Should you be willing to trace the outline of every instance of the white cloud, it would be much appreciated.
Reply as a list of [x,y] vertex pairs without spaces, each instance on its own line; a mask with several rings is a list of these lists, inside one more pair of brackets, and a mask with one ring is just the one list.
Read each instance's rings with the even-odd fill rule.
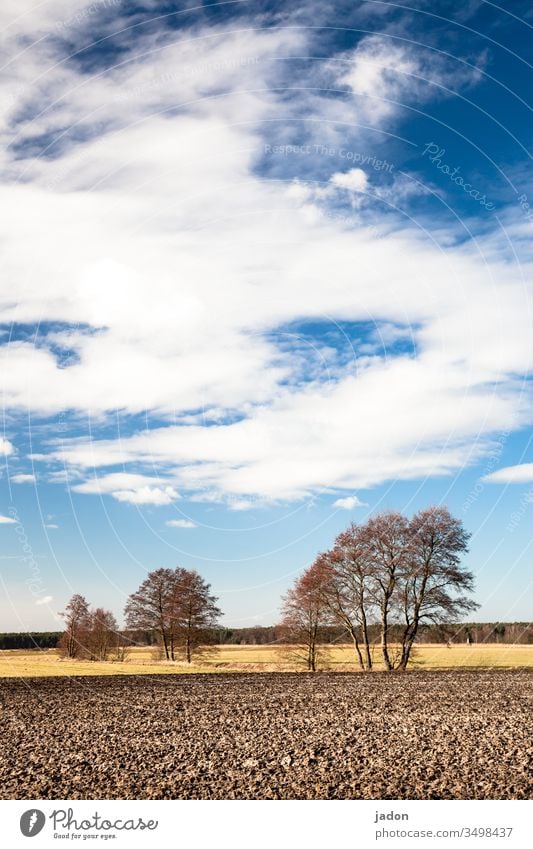
[[53,596],[49,595],[46,595],[36,600],[35,603],[38,606],[46,605],[51,603],[53,600]]
[[[387,35],[369,35],[361,39],[353,50],[345,53],[342,62],[332,62],[332,68],[340,83],[348,87],[357,98],[357,105],[362,117],[369,119],[376,125],[401,111],[402,106],[413,101],[420,103],[431,98],[444,95],[462,86],[473,84],[479,80],[479,68],[472,68],[448,62],[444,55],[440,56],[433,51],[423,50]],[[484,61],[482,57],[478,57],[481,65]]]
[[[58,61],[47,41],[12,68],[22,90],[0,125],[6,146],[16,138],[12,117],[17,110],[30,116],[16,125],[17,140],[28,143],[40,134],[55,138],[74,124],[85,141],[75,143],[67,132],[53,158],[20,155],[5,162],[12,181],[0,187],[0,203],[11,212],[0,225],[7,285],[0,293],[4,321],[68,323],[37,343],[19,339],[1,347],[1,390],[4,407],[43,416],[69,410],[89,416],[92,432],[80,440],[65,439],[39,458],[67,464],[50,472],[50,479],[71,484],[73,491],[139,504],[170,504],[183,489],[195,497],[227,499],[234,509],[248,507],[256,499],[299,498],[313,491],[367,487],[388,479],[451,473],[480,456],[496,430],[529,422],[529,397],[516,378],[532,368],[531,267],[517,268],[494,256],[490,238],[458,247],[403,223],[350,227],[333,219],[313,202],[315,193],[260,178],[254,169],[264,149],[264,132],[283,133],[279,122],[268,123],[280,103],[272,89],[273,62],[301,43],[303,35],[275,30],[234,33],[198,30],[140,40],[137,59],[94,77]],[[355,96],[348,102],[316,94],[304,105],[324,120],[324,133],[350,118],[372,114],[379,124],[398,111],[394,99],[429,96],[423,76],[452,82],[438,60],[433,68],[413,50],[370,37],[335,64],[335,74]],[[399,326],[417,352],[392,356],[353,337],[353,358],[333,368],[313,339],[313,370],[278,343],[275,331],[305,320],[330,327],[339,322],[373,324],[378,337]],[[366,178],[361,169],[332,174],[330,186],[363,192]],[[110,413],[125,427],[115,438],[100,437],[99,426]],[[146,414],[150,429],[131,435],[130,414]],[[46,28],[44,8],[35,18],[26,14],[25,27]],[[69,4],[54,3],[51,17],[69,14]],[[217,414],[204,428],[199,410]],[[60,364],[57,349],[73,352]]]
[[360,106],[372,114],[374,118],[382,120],[393,112],[396,106],[395,102],[411,89],[417,86],[417,76],[421,76],[422,70],[415,54],[406,47],[395,44],[391,39],[379,36],[369,36],[362,39],[351,54],[346,54],[347,68],[340,74],[339,81],[349,87],[354,94],[369,99]]
[[16,520],[10,517],[4,516],[5,515],[0,515],[0,524],[11,524],[16,523]]
[[172,487],[168,486],[163,488],[153,487],[141,487],[135,490],[119,490],[112,493],[112,496],[118,501],[141,505],[145,504],[158,505],[167,505],[173,502],[179,497],[177,491]]
[[78,483],[71,487],[73,491],[87,494],[110,495],[118,501],[139,504],[166,505],[171,503],[180,497],[174,486],[169,482],[161,478],[129,473],[111,473],[100,477],[94,476],[82,483]]
[[60,527],[56,524],[52,523],[49,523],[44,525],[44,527],[48,529],[57,529]]
[[12,443],[8,440],[4,438],[0,437],[0,455],[9,456],[13,454],[15,449]]
[[[293,393],[289,388],[269,405],[251,409],[248,417],[231,424],[200,426],[166,426],[118,440],[64,441],[50,456],[79,470],[137,463],[150,464],[172,474],[174,484],[182,491],[227,497],[298,498],[328,487],[343,489],[366,488],[392,478],[404,479],[445,474],[476,460],[489,445],[488,434],[508,427],[512,412],[520,408],[521,392],[495,393],[491,387],[472,387],[470,375],[460,366],[443,369],[439,358],[425,355],[416,359],[406,356],[389,359],[372,358],[354,375],[347,375],[331,383],[314,383]],[[76,486],[77,491],[95,491],[92,482]],[[480,435],[480,412],[483,416],[483,431]],[[371,409],[371,416],[360,413]]]
[[367,190],[368,184],[368,179],[366,174],[361,168],[353,168],[346,172],[335,172],[330,179],[330,183],[335,187],[347,190],[351,192],[359,193],[363,193]]
[[170,527],[188,529],[197,527],[196,523],[192,521],[184,519],[180,519],[176,520],[170,520],[166,522],[166,525]]
[[336,507],[341,509],[350,510],[359,507],[367,506],[355,495],[338,499],[333,503],[333,507]]
[[10,480],[11,482],[17,484],[34,483],[36,482],[36,478],[34,474],[24,474],[19,474],[11,475]]
[[490,474],[485,476],[483,480],[490,483],[513,484],[523,484],[533,482],[533,463],[527,463],[518,465],[506,467],[495,471]]

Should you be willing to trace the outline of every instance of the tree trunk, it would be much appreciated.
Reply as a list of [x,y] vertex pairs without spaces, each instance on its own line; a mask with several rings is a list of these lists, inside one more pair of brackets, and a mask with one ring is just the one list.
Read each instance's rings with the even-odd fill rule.
[[384,664],[387,671],[393,671],[393,665],[390,659],[388,648],[388,619],[387,608],[383,606],[381,614],[381,647]]
[[402,653],[400,662],[398,666],[398,671],[405,671],[409,662],[412,648],[418,631],[419,623],[419,619],[417,615],[409,630],[404,633],[404,638],[402,648]]
[[162,638],[165,655],[165,659],[168,660],[170,659],[168,645],[166,633],[163,629],[161,633]]
[[402,642],[402,653],[400,662],[398,668],[401,671],[405,671],[409,662],[411,652],[418,630],[420,622],[420,617],[421,605],[425,594],[427,583],[428,575],[427,570],[423,578],[419,593],[415,593],[415,601],[412,622],[409,622],[406,610],[406,625]]
[[360,649],[358,637],[356,632],[354,628],[350,627],[349,630],[354,646],[355,651],[359,662],[360,668],[364,670],[365,668],[363,657]]
[[366,616],[363,603],[361,603],[361,615],[364,647],[367,669],[370,670],[372,669],[372,658],[370,650],[369,640],[368,635],[368,628]]
[[313,672],[316,672],[317,650],[317,645],[318,623],[313,622],[308,632],[308,647],[309,651],[308,660],[308,669]]

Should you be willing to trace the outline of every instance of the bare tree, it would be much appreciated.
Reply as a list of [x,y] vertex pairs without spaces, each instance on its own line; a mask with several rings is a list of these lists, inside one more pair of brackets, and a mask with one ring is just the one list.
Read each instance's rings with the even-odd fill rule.
[[466,596],[473,590],[473,575],[461,565],[461,558],[466,553],[469,536],[460,521],[452,516],[445,507],[433,507],[416,514],[411,521],[397,512],[387,512],[376,515],[362,525],[353,524],[338,536],[332,549],[318,556],[313,568],[321,570],[320,592],[333,618],[350,634],[360,669],[371,670],[373,665],[370,632],[379,630],[382,658],[387,671],[406,670],[421,624],[427,623],[435,625],[456,621],[462,614],[476,609],[477,605]]
[[175,644],[183,649],[187,663],[191,663],[193,651],[200,646],[205,645],[212,639],[209,629],[215,628],[222,611],[215,605],[218,600],[210,591],[210,586],[195,570],[176,569],[172,601],[172,633]]
[[174,639],[172,609],[175,579],[175,574],[173,570],[166,568],[161,568],[148,574],[147,578],[142,582],[138,590],[129,597],[124,611],[127,628],[131,630],[146,630],[155,632],[162,648],[166,660],[174,660]]
[[446,507],[431,507],[416,514],[409,524],[409,533],[407,557],[408,567],[400,592],[403,610],[404,622],[399,669],[405,671],[421,623],[425,621],[436,623],[456,621],[458,617],[477,608],[477,604],[463,594],[473,591],[474,576],[461,565],[461,557],[467,552],[470,535],[459,520],[453,517]]
[[86,646],[87,652],[91,660],[106,661],[112,651],[116,650],[118,643],[118,626],[115,618],[112,612],[102,608],[98,608],[89,613],[88,624],[88,630],[86,642]]
[[297,649],[297,657],[302,651],[308,671],[316,672],[319,650],[319,638],[320,628],[328,624],[331,620],[331,614],[324,595],[323,586],[325,571],[321,564],[317,562],[304,573],[287,592],[283,599],[281,628],[290,642],[302,648]]
[[130,636],[122,631],[116,633],[116,641],[113,653],[113,660],[121,663],[125,662],[130,653],[133,644]]
[[318,561],[327,577],[322,583],[323,597],[334,619],[343,626],[351,638],[359,665],[363,669],[371,670],[373,663],[369,635],[369,621],[375,610],[374,592],[375,584],[373,564],[369,556],[364,526],[358,526],[352,523],[347,530],[337,536],[333,549],[319,556]]
[[137,591],[130,596],[125,608],[126,627],[130,630],[146,630],[156,632],[166,660],[175,660],[177,648],[182,648],[187,662],[191,662],[193,649],[209,641],[208,629],[215,627],[217,620],[222,613],[216,605],[217,600],[210,592],[210,585],[206,583],[196,571],[188,570],[179,567],[173,570],[163,568],[150,572]]
[[378,608],[381,631],[381,650],[385,668],[389,671],[394,670],[396,658],[392,656],[389,641],[389,629],[394,620],[399,618],[399,598],[401,594],[401,587],[406,578],[408,563],[409,524],[407,519],[398,512],[389,511],[370,518],[361,530],[361,543],[371,566],[375,590],[375,602]]
[[65,610],[61,615],[64,618],[66,629],[59,642],[58,647],[60,653],[69,658],[76,658],[81,656],[85,651],[89,626],[89,606],[85,598],[79,594],[74,594],[68,603]]

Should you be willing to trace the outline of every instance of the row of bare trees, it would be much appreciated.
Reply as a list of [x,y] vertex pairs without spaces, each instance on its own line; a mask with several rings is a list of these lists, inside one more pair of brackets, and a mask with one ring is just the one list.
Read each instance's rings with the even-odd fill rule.
[[[477,604],[467,597],[473,588],[473,575],[461,565],[461,558],[467,551],[469,536],[461,523],[444,507],[433,507],[417,513],[410,521],[399,512],[383,512],[360,525],[354,524],[338,535],[332,548],[320,554],[284,597],[282,624],[291,640],[301,645],[308,670],[317,670],[321,630],[333,624],[340,625],[353,643],[356,661],[361,670],[372,670],[374,663],[374,652],[378,649],[386,671],[406,670],[419,630],[422,624],[458,621],[462,615],[477,608]],[[376,646],[369,636],[378,625],[380,643]],[[390,640],[394,631],[395,641]]]
[[[420,627],[458,621],[477,606],[467,595],[473,590],[473,575],[461,563],[470,537],[461,523],[445,507],[432,507],[418,513],[410,520],[398,512],[383,512],[360,525],[354,524],[338,535],[331,549],[320,554],[284,597],[282,626],[285,639],[300,646],[309,670],[317,670],[322,634],[329,628],[340,629],[352,640],[356,662],[362,670],[371,670],[378,650],[386,670],[406,670]],[[113,613],[102,608],[91,610],[83,595],[74,595],[64,613],[66,629],[60,641],[60,649],[67,657],[106,660],[111,656],[119,657],[136,632],[155,634],[163,658],[174,661],[181,657],[190,664],[194,652],[211,642],[221,612],[209,584],[195,571],[179,567],[153,570],[129,598],[125,608],[125,625],[129,638],[119,631]]]
[[65,622],[65,630],[58,644],[58,649],[62,655],[71,659],[83,659],[105,661],[111,658],[122,660],[126,649],[126,643],[123,635],[119,632],[116,620],[112,612],[101,608],[92,609],[83,595],[75,594],[71,599],[66,607],[63,617]]
[[212,640],[213,630],[221,613],[216,604],[217,600],[211,593],[209,584],[195,571],[178,567],[174,569],[162,568],[149,573],[136,592],[129,596],[125,609],[125,632],[120,632],[113,614],[102,608],[92,610],[84,597],[78,594],[72,597],[62,615],[65,622],[65,629],[58,646],[61,653],[68,658],[93,660],[124,659],[127,647],[135,643],[135,631],[154,633],[164,659],[175,661],[180,655],[190,664],[194,651]]

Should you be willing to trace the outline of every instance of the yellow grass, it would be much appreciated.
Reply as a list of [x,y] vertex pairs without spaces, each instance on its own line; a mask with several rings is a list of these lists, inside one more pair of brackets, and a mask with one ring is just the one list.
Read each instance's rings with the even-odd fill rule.
[[[223,646],[211,648],[205,656],[198,655],[191,667],[182,662],[170,663],[156,660],[152,648],[135,648],[124,663],[106,662],[69,661],[61,659],[55,650],[0,650],[0,677],[149,674],[180,674],[194,672],[259,671],[285,671],[302,669],[295,655],[296,648],[288,646]],[[476,667],[493,668],[533,667],[533,646],[488,644],[447,646],[430,644],[417,646],[413,654],[411,669],[472,668]],[[357,670],[353,660],[353,650],[349,645],[322,648],[319,663],[319,668],[341,671]],[[382,668],[378,648],[374,652],[376,669]]]

